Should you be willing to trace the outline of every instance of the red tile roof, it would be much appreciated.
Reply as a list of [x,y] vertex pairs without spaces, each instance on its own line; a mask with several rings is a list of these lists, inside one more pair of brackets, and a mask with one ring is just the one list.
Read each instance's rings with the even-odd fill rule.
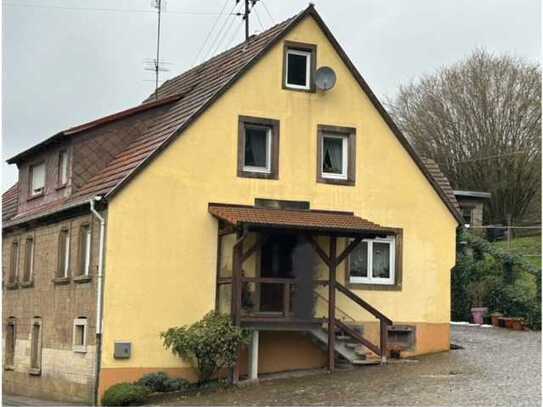
[[448,179],[445,177],[437,163],[433,160],[429,158],[421,158],[424,164],[447,198],[453,207],[458,211],[461,211],[457,201],[453,190]]
[[17,212],[18,198],[18,183],[17,183],[11,187],[5,192],[2,195],[2,221],[4,222],[15,216]]
[[381,226],[370,221],[346,212],[323,211],[317,210],[300,210],[263,208],[226,204],[218,204],[210,203],[208,209],[209,213],[219,219],[236,226],[244,224],[256,226],[262,226],[289,229],[298,229],[328,232],[343,232],[354,233],[371,232],[389,234],[395,233],[397,229]]

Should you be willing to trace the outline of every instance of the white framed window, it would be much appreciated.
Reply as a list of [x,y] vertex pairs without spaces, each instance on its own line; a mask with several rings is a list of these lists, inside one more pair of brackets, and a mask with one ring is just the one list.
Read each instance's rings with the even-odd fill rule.
[[90,224],[85,224],[81,226],[80,232],[79,265],[79,275],[84,276],[88,276],[90,271],[91,251],[91,229]]
[[396,242],[394,235],[386,238],[365,239],[357,246],[349,256],[349,274],[351,283],[376,284],[382,284],[391,285],[395,284]]
[[67,184],[68,178],[68,155],[67,151],[64,150],[59,152],[58,165],[58,185],[61,186]]
[[30,168],[30,196],[36,196],[41,194],[44,192],[45,184],[46,170],[45,163],[39,163],[41,164],[32,165]]
[[80,317],[75,319],[74,318],[73,331],[73,340],[72,349],[74,352],[85,353],[87,350],[87,317]]
[[59,238],[58,255],[58,259],[57,278],[66,278],[68,277],[70,261],[70,234],[69,229],[63,228],[60,232]]
[[286,52],[286,60],[285,85],[287,88],[307,90],[311,90],[311,72],[313,53],[309,50],[305,50],[290,48],[288,48]]
[[345,180],[348,179],[349,142],[349,138],[347,135],[331,134],[324,133],[321,139],[321,161],[320,165],[322,178]]
[[258,172],[267,174],[271,173],[272,150],[272,129],[268,126],[252,124],[245,124],[244,128],[245,136],[243,171],[252,172]]

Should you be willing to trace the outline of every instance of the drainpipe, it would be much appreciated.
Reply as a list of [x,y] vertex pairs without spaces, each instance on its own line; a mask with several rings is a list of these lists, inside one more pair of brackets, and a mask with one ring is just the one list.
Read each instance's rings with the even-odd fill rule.
[[99,220],[100,225],[99,255],[97,281],[97,293],[96,316],[96,370],[94,398],[94,405],[98,405],[99,402],[98,397],[98,393],[100,369],[102,342],[102,313],[103,291],[103,271],[104,251],[105,229],[105,220],[95,208],[95,202],[98,202],[102,199],[99,195],[89,200],[90,208],[93,215]]

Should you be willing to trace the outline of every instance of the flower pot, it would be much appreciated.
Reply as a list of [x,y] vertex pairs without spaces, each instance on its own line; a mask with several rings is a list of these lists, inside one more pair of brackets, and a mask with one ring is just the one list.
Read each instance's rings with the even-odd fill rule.
[[472,307],[471,310],[473,323],[478,324],[480,325],[484,323],[484,319],[483,319],[489,309],[486,307]]
[[496,312],[490,315],[491,320],[491,324],[496,327],[500,327],[499,318],[503,316],[503,314]]
[[502,318],[505,324],[505,328],[512,329],[513,327],[513,322],[512,318]]
[[519,330],[519,331],[524,329],[524,322],[522,318],[511,318],[511,329],[515,330]]

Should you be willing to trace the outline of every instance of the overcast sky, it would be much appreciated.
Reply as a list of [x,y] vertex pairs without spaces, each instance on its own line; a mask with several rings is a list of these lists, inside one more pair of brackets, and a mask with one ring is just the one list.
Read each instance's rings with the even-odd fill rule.
[[[152,73],[144,70],[144,60],[155,56],[156,34],[156,13],[152,13],[151,0],[2,0],[3,76],[2,154],[4,160],[65,128],[139,104],[153,90]],[[399,85],[463,58],[478,46],[497,53],[508,53],[533,61],[539,61],[541,55],[540,0],[315,0],[316,8],[374,91],[381,98],[394,96]],[[169,63],[161,79],[167,79],[189,68],[194,62],[221,9],[230,12],[236,0],[167,0],[162,22],[161,59]],[[308,5],[306,0],[263,0],[256,7],[251,22],[253,32],[266,28],[296,13]],[[222,50],[240,41],[243,34],[240,17],[229,16],[218,21],[208,43],[202,54],[217,49]],[[2,191],[12,185],[17,179],[17,169],[4,163],[2,167]],[[222,28],[221,41],[215,41],[215,35]]]

